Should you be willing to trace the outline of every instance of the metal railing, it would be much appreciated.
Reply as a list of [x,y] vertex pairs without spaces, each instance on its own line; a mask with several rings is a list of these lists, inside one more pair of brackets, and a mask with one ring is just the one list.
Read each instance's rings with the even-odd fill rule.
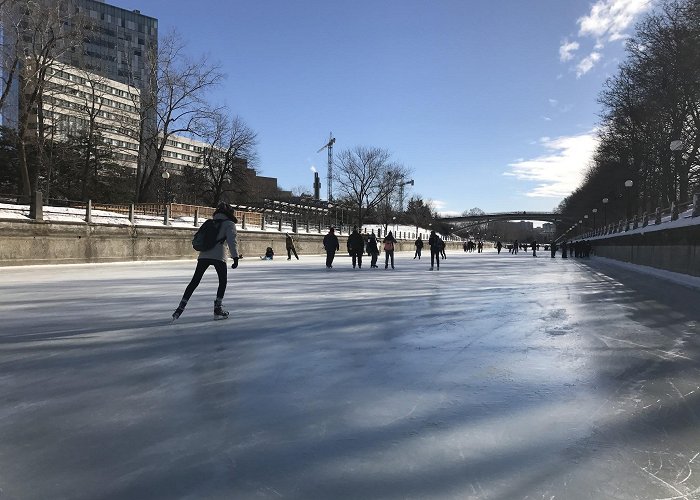
[[670,206],[664,208],[658,207],[653,214],[645,212],[640,215],[638,214],[629,219],[623,219],[606,225],[581,232],[576,235],[568,239],[577,240],[594,238],[623,233],[640,228],[658,226],[681,219],[700,217],[700,193],[695,193],[692,200],[677,203],[673,202]]

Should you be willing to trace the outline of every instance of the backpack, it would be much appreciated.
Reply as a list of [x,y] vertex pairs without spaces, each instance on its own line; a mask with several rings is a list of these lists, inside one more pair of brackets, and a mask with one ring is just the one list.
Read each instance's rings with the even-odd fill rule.
[[220,227],[220,221],[216,221],[212,219],[207,219],[202,225],[195,234],[192,240],[193,249],[197,251],[204,251],[212,249],[217,244],[223,242],[227,238],[217,239]]
[[394,246],[393,242],[389,241],[386,241],[384,244],[384,250],[388,252],[390,252],[394,250]]

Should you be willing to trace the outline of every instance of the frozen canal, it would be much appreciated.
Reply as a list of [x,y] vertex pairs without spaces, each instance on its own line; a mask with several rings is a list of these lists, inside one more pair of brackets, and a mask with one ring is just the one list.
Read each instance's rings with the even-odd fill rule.
[[588,265],[577,261],[501,253],[468,254],[453,252],[437,272],[428,272],[428,261],[399,253],[395,270],[351,268],[348,256],[338,256],[333,271],[326,270],[321,256],[302,256],[300,261],[243,259],[238,270],[230,271],[225,303],[232,315],[226,322],[210,319],[217,277],[211,268],[181,319],[172,326],[168,321],[194,269],[193,261],[12,268],[0,268],[0,498],[13,500],[184,499],[700,499],[700,343],[698,336],[700,292],[595,260]]

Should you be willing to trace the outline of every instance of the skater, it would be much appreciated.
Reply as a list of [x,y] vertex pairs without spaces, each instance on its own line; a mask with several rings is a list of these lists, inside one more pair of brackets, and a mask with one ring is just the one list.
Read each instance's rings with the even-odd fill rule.
[[378,243],[373,229],[367,241],[367,251],[371,258],[371,268],[378,268],[377,263],[379,252]]
[[328,269],[332,268],[332,265],[336,251],[339,250],[339,242],[337,237],[334,232],[334,228],[330,227],[328,233],[324,237],[323,241],[323,245],[327,255],[326,260],[326,266]]
[[532,255],[533,257],[537,257],[536,251],[537,245],[536,241],[534,241],[531,243]]
[[391,261],[391,268],[394,269],[394,253],[396,241],[391,231],[389,232],[383,241],[383,246],[385,253],[385,269],[388,269],[389,261]]
[[445,252],[446,244],[444,240],[442,238],[438,237],[440,244],[440,254],[444,260],[445,258],[446,260],[446,254]]
[[209,266],[213,266],[217,273],[219,282],[214,303],[214,319],[227,319],[230,313],[224,309],[222,304],[227,284],[227,273],[224,243],[226,243],[233,261],[231,268],[235,270],[238,266],[239,257],[237,249],[237,236],[235,224],[237,220],[231,205],[221,202],[217,207],[213,215],[218,231],[216,241],[213,247],[199,252],[196,268],[193,276],[184,293],[179,305],[172,315],[173,321],[177,320],[183,312],[191,296],[199,284],[204,273]]
[[550,246],[551,258],[555,258],[557,249],[557,246],[555,242],[551,242]]
[[415,252],[414,259],[416,259],[416,256],[420,261],[422,249],[424,245],[420,234],[418,237],[415,242],[415,246],[416,248]]
[[295,246],[293,239],[289,234],[290,233],[285,233],[286,241],[285,241],[287,253],[288,255],[288,260],[291,260],[291,258],[292,252],[298,261],[299,259]]
[[274,251],[272,247],[267,247],[266,250],[265,255],[261,256],[260,258],[263,260],[273,260],[274,256]]
[[441,238],[432,230],[429,238],[428,243],[430,247],[431,255],[431,263],[430,270],[432,271],[437,263],[437,271],[440,267],[440,257],[441,249],[443,244]]
[[497,253],[500,254],[502,248],[502,244],[499,240],[496,245]]
[[353,226],[353,230],[348,238],[347,243],[348,252],[352,259],[352,267],[356,269],[356,266],[361,269],[362,265],[362,258],[364,251],[364,240],[362,236],[358,231],[357,226]]

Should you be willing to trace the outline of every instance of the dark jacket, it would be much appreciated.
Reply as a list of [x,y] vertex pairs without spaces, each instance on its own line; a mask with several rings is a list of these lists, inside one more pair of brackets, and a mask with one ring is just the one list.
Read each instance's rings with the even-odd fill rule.
[[360,255],[364,253],[364,240],[362,236],[357,231],[353,231],[349,237],[347,241],[348,252],[352,255]]
[[420,238],[419,238],[415,241],[415,245],[417,249],[422,249],[424,244],[422,239]]
[[334,233],[330,233],[326,234],[323,240],[323,245],[326,251],[334,251],[339,250],[339,241],[337,237]]
[[370,254],[379,254],[379,252],[377,240],[374,234],[371,234],[368,239],[367,244],[367,252]]

